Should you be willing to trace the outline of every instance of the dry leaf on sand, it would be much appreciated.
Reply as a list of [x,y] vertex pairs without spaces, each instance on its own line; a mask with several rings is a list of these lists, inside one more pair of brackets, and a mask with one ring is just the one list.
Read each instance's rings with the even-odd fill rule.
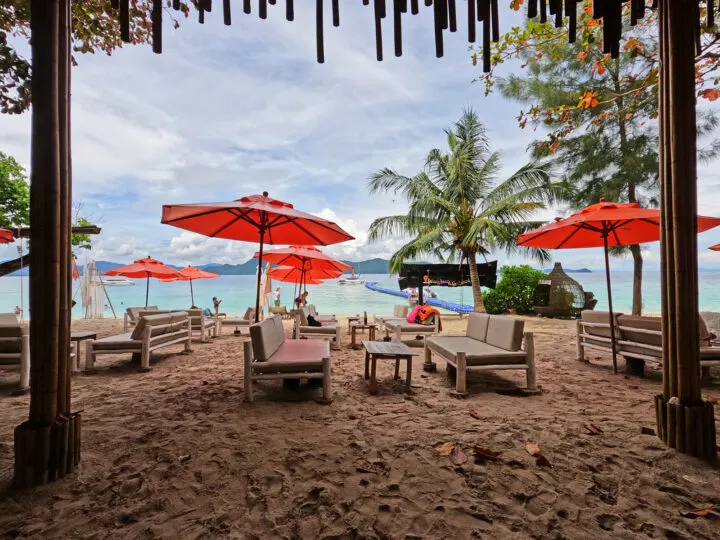
[[475,458],[475,463],[482,463],[485,461],[498,461],[501,454],[502,453],[493,451],[492,450],[476,446],[473,450]]
[[458,466],[463,464],[468,461],[467,457],[460,446],[455,446],[452,451],[450,455],[450,460],[454,465]]
[[536,460],[536,465],[543,467],[553,468],[553,466],[548,459],[544,456],[540,454],[541,455],[537,455]]
[[525,445],[525,448],[528,453],[532,456],[537,456],[541,454],[541,451],[538,443],[533,441],[527,441]]
[[604,433],[602,432],[604,431],[594,424],[590,423],[592,424],[586,425],[584,426],[587,431],[588,435],[598,435]]
[[470,416],[478,420],[483,420],[484,418],[478,413],[474,411],[470,411],[472,412],[469,412]]
[[440,456],[449,456],[452,452],[455,446],[452,442],[447,442],[436,448]]
[[183,463],[189,460],[191,456],[189,455],[181,455],[177,458],[180,463]]
[[680,512],[681,516],[684,517],[693,519],[699,517],[704,517],[715,513],[715,506],[711,505],[709,506],[686,512]]

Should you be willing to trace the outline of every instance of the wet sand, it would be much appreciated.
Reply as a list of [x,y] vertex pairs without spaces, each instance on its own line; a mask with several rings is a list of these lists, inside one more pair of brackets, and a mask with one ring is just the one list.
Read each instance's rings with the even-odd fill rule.
[[[720,470],[665,449],[656,436],[641,434],[641,427],[654,428],[653,396],[660,391],[660,370],[650,365],[645,378],[613,375],[609,355],[589,353],[590,364],[576,361],[574,322],[527,318],[526,329],[535,332],[538,381],[544,393],[525,397],[512,391],[525,385],[523,372],[470,373],[467,399],[453,398],[442,359],[435,374],[422,372],[422,348],[415,361],[412,394],[405,394],[402,381],[392,381],[393,364],[384,361],[378,365],[379,394],[370,396],[363,375],[363,352],[350,350],[347,331],[343,351],[333,352],[333,403],[325,406],[314,401],[320,389],[283,390],[274,380],[256,384],[254,404],[243,402],[242,336],[224,335],[209,344],[194,343],[194,353],[183,356],[179,345],[153,355],[153,371],[139,374],[127,355],[99,357],[96,375],[78,374],[73,381],[74,408],[83,410],[83,455],[78,472],[55,483],[26,492],[11,490],[13,428],[27,418],[28,396],[10,397],[18,372],[0,370],[0,533],[7,538],[551,538],[719,538],[720,514],[690,519],[680,513],[720,503]],[[103,335],[122,332],[122,321],[74,321],[74,330],[98,329]],[[447,442],[460,447],[467,460],[457,465],[436,449]],[[537,442],[552,468],[538,465],[525,449],[526,441]],[[497,461],[476,460],[475,446],[501,453]],[[446,321],[444,333],[463,332],[466,321]],[[720,398],[720,372],[715,371],[716,383],[705,388],[708,395]],[[603,433],[590,435],[584,426],[595,424]]]

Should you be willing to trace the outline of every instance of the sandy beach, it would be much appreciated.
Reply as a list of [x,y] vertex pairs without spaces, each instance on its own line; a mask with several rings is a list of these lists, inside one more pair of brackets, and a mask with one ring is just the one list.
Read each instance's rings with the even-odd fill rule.
[[[22,493],[11,489],[13,428],[27,418],[28,396],[10,397],[18,372],[0,370],[0,533],[7,538],[499,538],[683,538],[712,539],[720,536],[720,514],[683,517],[686,512],[714,505],[720,509],[720,470],[666,449],[655,436],[641,433],[641,428],[656,428],[652,397],[660,391],[660,370],[649,365],[645,379],[612,374],[609,354],[591,354],[591,364],[576,362],[574,321],[527,319],[526,329],[535,332],[538,378],[543,394],[523,397],[512,390],[525,384],[522,372],[470,374],[467,399],[452,398],[442,359],[435,374],[422,372],[422,348],[415,361],[412,394],[404,394],[402,382],[393,382],[391,363],[379,364],[379,395],[370,396],[363,375],[363,352],[349,349],[347,332],[343,350],[332,353],[334,401],[328,406],[314,402],[318,389],[283,391],[276,382],[257,384],[254,404],[243,402],[242,338],[226,334],[208,344],[194,343],[194,353],[182,356],[180,346],[155,353],[152,372],[139,374],[127,356],[101,357],[96,375],[78,374],[73,381],[74,410],[83,409],[83,453],[79,472],[52,484]],[[122,321],[73,321],[73,330],[100,330],[103,335],[122,331]],[[467,460],[452,461],[436,449],[447,442],[460,447]],[[536,441],[551,467],[539,465],[525,448],[527,441]],[[496,461],[482,459],[472,451],[476,446],[500,454]],[[466,321],[446,321],[444,333],[462,332]],[[713,384],[705,388],[708,395],[720,399],[719,372]],[[593,423],[602,432],[592,436],[585,428]]]

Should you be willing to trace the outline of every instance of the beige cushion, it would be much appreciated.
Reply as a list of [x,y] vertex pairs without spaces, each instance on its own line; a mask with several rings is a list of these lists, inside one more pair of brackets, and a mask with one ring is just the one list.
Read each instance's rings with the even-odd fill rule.
[[409,310],[409,306],[407,305],[394,305],[393,317],[402,318],[407,318],[407,317]]
[[146,307],[131,307],[127,308],[127,312],[131,321],[137,322],[140,317],[139,311],[158,311],[159,308],[156,306],[148,306]]
[[309,308],[306,306],[298,310],[298,314],[300,319],[300,325],[303,326],[307,326],[308,324],[308,318],[307,318],[310,313]]
[[393,319],[391,320],[385,320],[385,325],[388,330],[395,331],[400,328],[402,332],[406,332],[410,333],[415,332],[419,334],[426,333],[435,333],[435,325],[431,326],[414,323],[409,323],[405,320],[399,319]]
[[[0,354],[15,354],[20,355],[22,352],[22,336],[28,334],[28,330],[27,326],[14,323],[16,324],[0,324],[0,339]],[[7,359],[0,359],[0,365],[7,364],[16,364],[17,360],[11,358]]]
[[19,316],[14,313],[0,313],[0,325],[14,325],[19,324]]
[[700,347],[700,360],[720,360],[720,347]]
[[256,360],[263,362],[269,360],[285,341],[285,335],[281,317],[277,316],[273,316],[250,326],[250,333],[254,356]]
[[[648,330],[656,332],[661,332],[661,319],[658,317],[651,317],[624,315],[618,315],[617,320],[619,327],[623,327],[619,332],[620,338],[624,341],[629,341],[640,344],[658,346],[662,346],[662,338],[661,334],[642,332],[642,330]],[[637,329],[641,331],[632,330]]]
[[446,357],[456,358],[459,352],[466,353],[467,365],[474,366],[496,364],[522,364],[526,362],[526,351],[508,351],[468,337],[460,336],[435,336],[428,339],[428,343],[434,345]]
[[310,334],[335,335],[336,331],[337,325],[326,325],[319,327],[305,326],[301,327],[301,332],[304,334]]
[[488,324],[490,317],[489,315],[480,313],[472,313],[469,315],[466,333],[467,337],[484,342],[486,341]]
[[510,317],[498,316],[490,316],[487,332],[486,343],[507,351],[516,351],[521,350],[524,322]]
[[151,331],[151,336],[153,337],[172,331],[170,328],[159,328],[157,327],[170,324],[174,321],[183,320],[187,318],[187,314],[184,312],[177,312],[173,313],[162,313],[155,315],[145,315],[141,316],[136,326],[131,335],[132,339],[138,340],[142,340],[144,331],[147,325],[153,327]]
[[109,336],[92,342],[93,349],[100,350],[125,349],[135,349],[140,350],[142,347],[142,342],[139,340],[132,339],[132,333],[122,334],[113,336]]
[[325,341],[305,340],[286,340],[269,360],[253,363],[253,372],[262,374],[275,373],[299,373],[311,371],[317,372],[322,370],[322,358],[330,358],[329,343]]
[[698,321],[698,327],[699,341],[700,347],[709,347],[714,336],[709,330],[702,316],[699,316]]

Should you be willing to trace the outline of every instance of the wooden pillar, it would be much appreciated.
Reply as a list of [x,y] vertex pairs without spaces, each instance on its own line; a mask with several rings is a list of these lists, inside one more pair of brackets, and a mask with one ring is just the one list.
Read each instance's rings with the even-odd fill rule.
[[30,256],[30,320],[31,387],[29,420],[15,428],[15,484],[20,487],[42,484],[63,476],[74,469],[80,458],[81,421],[79,414],[72,414],[70,410],[70,267],[70,147],[69,108],[70,0],[31,0],[32,90],[32,122],[30,240],[33,247]]
[[661,225],[661,244],[663,351],[663,394],[656,397],[656,412],[659,436],[672,448],[687,454],[710,460],[716,458],[714,412],[711,404],[703,402],[700,391],[700,372],[698,332],[697,219],[697,187],[695,75],[695,38],[698,4],[692,0],[659,0],[660,60],[659,108],[660,116],[660,171],[662,220]]

